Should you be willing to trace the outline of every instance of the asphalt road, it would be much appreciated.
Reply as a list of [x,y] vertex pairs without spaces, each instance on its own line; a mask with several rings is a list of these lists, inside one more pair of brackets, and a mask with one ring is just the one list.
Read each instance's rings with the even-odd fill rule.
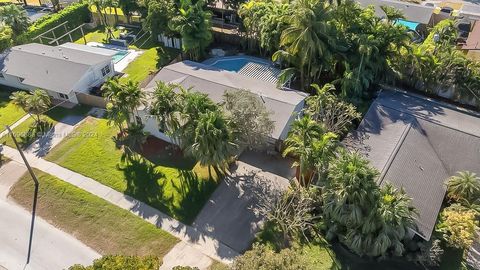
[[0,199],[0,269],[5,268],[9,270],[46,269],[50,270],[65,269],[72,265],[77,263],[90,265],[95,258],[101,257],[100,255],[73,237],[58,229],[48,223],[39,217],[36,218],[33,240],[32,251],[30,263],[26,265],[30,227],[31,215],[28,211],[12,203]]

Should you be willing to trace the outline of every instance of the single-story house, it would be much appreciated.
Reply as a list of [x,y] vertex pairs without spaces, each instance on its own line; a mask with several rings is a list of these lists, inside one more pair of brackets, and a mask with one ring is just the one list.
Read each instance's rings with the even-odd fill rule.
[[401,10],[405,18],[401,21],[408,24],[408,21],[411,25],[415,24],[416,31],[423,30],[416,27],[424,27],[431,23],[432,16],[434,9],[434,7],[411,3],[399,1],[387,0],[356,0],[360,5],[361,7],[365,8],[371,5],[375,7],[375,15],[380,18],[386,18],[386,13],[380,8],[383,6],[389,6]]
[[417,227],[416,234],[425,240],[429,240],[433,232],[446,191],[446,180],[458,172],[465,170],[480,174],[480,119],[478,114],[420,96],[397,91],[385,91],[380,93],[367,112],[357,130],[348,136],[345,142],[347,146],[363,154],[380,173],[377,184],[382,185],[388,181],[398,188],[403,188],[412,199],[413,206],[418,210],[419,215],[416,220]]
[[[291,124],[302,111],[307,94],[303,92],[292,90],[284,90],[277,88],[276,81],[272,81],[271,73],[266,74],[262,74],[262,70],[258,71],[258,66],[255,74],[251,76],[245,75],[241,72],[239,73],[222,69],[211,65],[190,61],[183,61],[162,68],[147,86],[144,90],[151,93],[156,85],[156,81],[179,84],[186,88],[191,88],[195,91],[207,94],[213,101],[218,103],[223,100],[223,95],[226,90],[232,90],[245,89],[257,95],[264,103],[266,107],[271,113],[271,118],[275,124],[274,130],[271,135],[270,142],[279,148],[281,142],[287,137]],[[164,140],[171,141],[164,133],[160,132],[156,119],[149,116],[149,109],[148,106],[139,111],[140,117],[145,126],[146,131],[155,136]]]
[[76,93],[88,93],[91,88],[98,86],[104,82],[107,78],[112,77],[115,73],[112,58],[116,51],[91,47],[84,45],[68,43],[57,46],[51,46],[35,43],[30,43],[13,47],[0,56],[0,84],[24,90],[32,90],[38,88],[46,90],[50,96],[55,99],[64,100],[74,103],[78,103]]

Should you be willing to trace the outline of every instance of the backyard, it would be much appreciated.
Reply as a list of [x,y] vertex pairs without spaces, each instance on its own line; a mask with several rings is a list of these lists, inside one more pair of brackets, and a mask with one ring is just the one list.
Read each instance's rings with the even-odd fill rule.
[[[42,124],[40,127],[35,127],[35,121],[33,117],[29,118],[25,121],[12,130],[16,136],[17,140],[22,147],[26,147],[30,145],[34,140],[38,138],[38,135],[47,132],[51,128],[63,118],[69,115],[86,115],[90,108],[90,107],[83,105],[78,105],[72,109],[69,109],[58,106],[53,108],[41,116]],[[0,143],[5,144],[11,147],[15,147],[14,143],[12,139],[9,135],[5,135],[4,137],[0,138]],[[15,112],[23,112],[20,108],[16,108]],[[1,118],[0,122],[4,120]]]
[[[101,254],[150,255],[154,255],[162,258],[178,241],[175,237],[125,210],[111,204],[100,198],[48,174],[35,170],[35,174],[39,177],[40,184],[37,208],[37,214],[60,229],[72,235]],[[24,175],[15,185],[10,192],[9,196],[26,209],[31,209],[33,189],[33,182],[30,175]]]
[[[164,47],[153,42],[148,34],[147,34],[129,46],[129,49],[140,50],[144,52],[129,64],[122,72],[126,74],[122,78],[122,80],[126,80],[127,78],[136,82],[140,83],[146,79],[149,75],[154,73],[160,69],[160,68],[168,63],[179,54],[179,50]],[[76,40],[75,43],[82,44],[90,42],[106,43],[107,37],[106,32],[104,27],[99,27],[85,32],[85,40],[82,36]],[[121,30],[115,29],[113,33],[114,37],[118,38]]]
[[11,92],[2,88],[0,88],[0,132],[4,131],[6,125],[10,125],[14,123],[25,115],[25,112],[20,108],[15,105],[11,102],[9,97],[11,93]]
[[208,176],[208,170],[200,166],[194,161],[188,158],[184,158],[181,153],[162,141],[150,138],[149,141],[154,140],[144,147],[144,155],[121,163],[122,151],[116,147],[113,137],[117,135],[117,129],[109,125],[107,120],[89,117],[75,130],[76,134],[89,134],[89,136],[73,136],[64,140],[47,155],[46,159],[96,180],[104,184],[144,202],[181,221],[188,224],[192,223],[196,216],[217,186],[217,181],[215,176],[210,180]]

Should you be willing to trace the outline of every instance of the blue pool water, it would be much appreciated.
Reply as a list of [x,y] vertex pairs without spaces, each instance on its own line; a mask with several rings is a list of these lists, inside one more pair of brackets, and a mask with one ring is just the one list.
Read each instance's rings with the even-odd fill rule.
[[112,59],[115,64],[122,60],[125,56],[129,54],[129,52],[127,51],[118,51],[112,58]]
[[238,72],[239,71],[247,64],[252,61],[242,58],[237,58],[233,59],[226,59],[218,60],[211,65],[213,66],[222,69],[234,72]]

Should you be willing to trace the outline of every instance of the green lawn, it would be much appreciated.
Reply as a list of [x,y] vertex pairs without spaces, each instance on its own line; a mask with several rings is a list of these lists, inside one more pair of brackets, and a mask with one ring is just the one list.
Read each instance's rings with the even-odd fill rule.
[[10,98],[9,97],[11,93],[11,92],[6,90],[0,89],[0,131],[1,133],[5,129],[5,125],[10,125],[14,123],[25,115],[25,112],[20,108],[10,102]]
[[[33,117],[31,117],[12,130],[16,136],[17,140],[21,146],[25,147],[31,144],[37,137],[37,130],[41,133],[48,131],[52,127],[60,120],[68,115],[84,115],[90,110],[90,106],[81,105],[77,105],[75,108],[69,109],[61,107],[56,107],[47,112],[42,118],[45,124],[40,131],[33,128],[35,121]],[[9,135],[0,138],[0,143],[5,144],[11,147],[15,147],[13,141]]]
[[58,145],[47,155],[46,159],[96,180],[119,191],[138,199],[185,223],[191,223],[204,204],[216,187],[217,183],[215,180],[209,180],[207,170],[197,165],[192,160],[170,155],[167,150],[158,153],[153,157],[149,157],[150,161],[144,158],[140,158],[127,164],[120,162],[122,153],[115,145],[113,138],[117,132],[116,128],[108,125],[105,119],[89,118],[77,128],[76,134],[90,134],[95,136],[79,136],[67,138]]
[[162,66],[166,65],[178,54],[178,50],[166,48],[160,46],[150,48],[144,51],[143,54],[138,57],[127,66],[127,68],[121,71],[127,75],[121,80],[129,79],[140,83],[147,78],[150,74],[154,73],[159,70]]
[[[144,255],[154,255],[162,258],[178,241],[175,237],[125,210],[113,205],[102,199],[48,174],[35,170],[40,183],[39,194],[37,204],[37,214],[60,229],[72,235],[101,254]],[[33,189],[33,182],[29,175],[25,175],[14,186],[9,194],[14,200],[27,209],[31,209]]]
[[[91,30],[85,29],[84,28],[85,38],[88,44],[88,42],[92,42],[105,43],[107,37],[106,32],[104,27],[99,27]],[[85,44],[85,41],[83,37],[80,37],[76,36],[79,38],[74,41],[74,43],[81,44]],[[113,33],[115,38],[119,38],[120,30],[115,29]]]

